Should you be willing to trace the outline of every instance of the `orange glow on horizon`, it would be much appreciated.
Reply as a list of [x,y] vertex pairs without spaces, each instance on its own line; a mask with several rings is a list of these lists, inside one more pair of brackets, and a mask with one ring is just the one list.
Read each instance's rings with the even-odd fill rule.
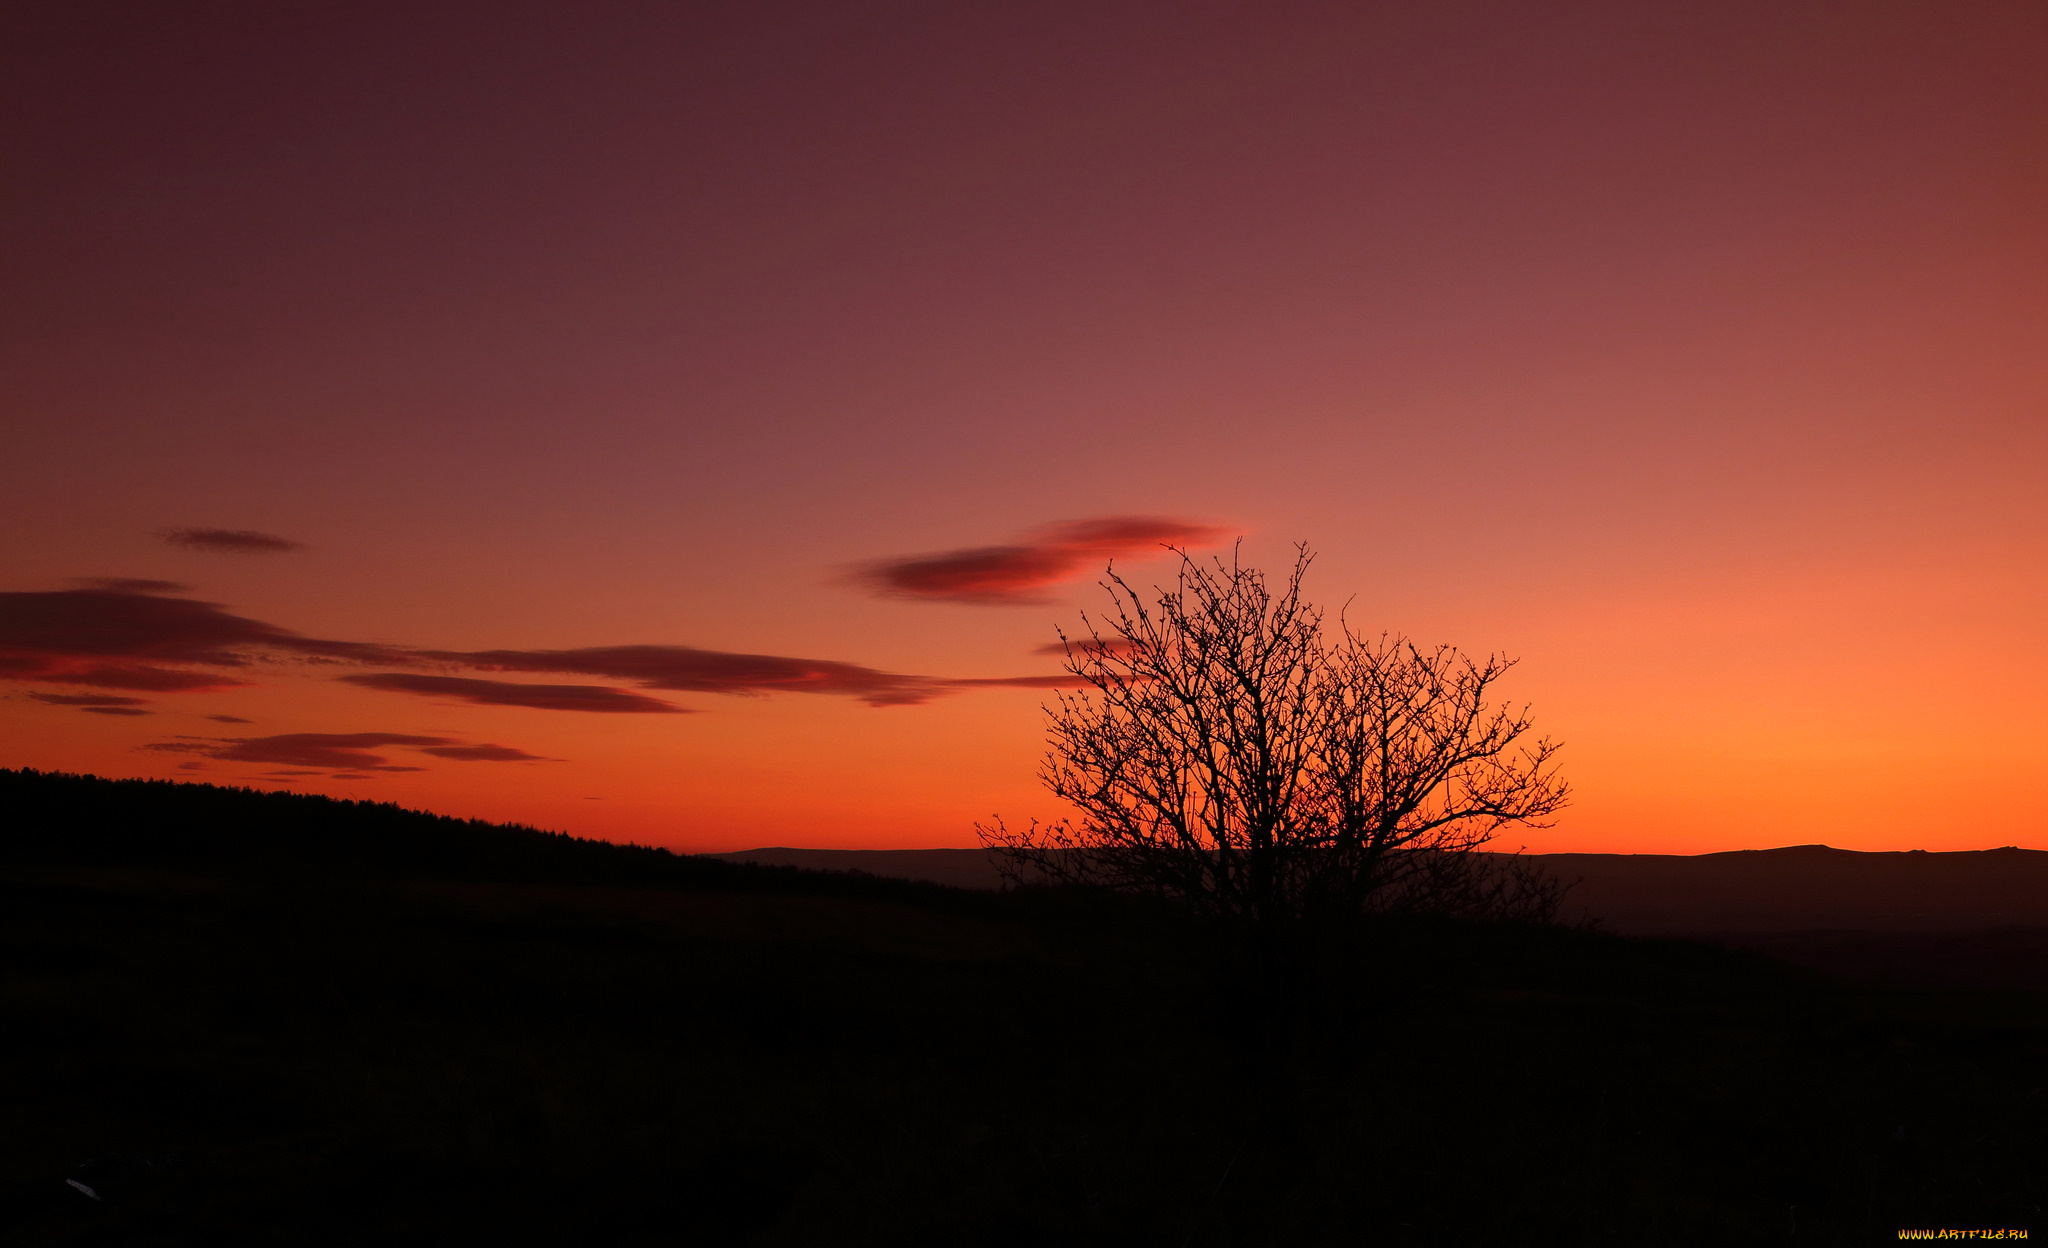
[[[1317,548],[1309,595],[1359,626],[1519,657],[1508,690],[1559,740],[1576,799],[1554,828],[1506,837],[1533,850],[1685,853],[1818,842],[1853,849],[2047,847],[2048,684],[2048,231],[2048,19],[2034,3],[1797,13],[1772,5],[1291,11],[951,10],[921,16],[649,9],[496,18],[479,44],[476,14],[359,15],[322,35],[198,14],[131,38],[59,7],[25,23],[0,62],[21,103],[0,126],[11,296],[0,318],[9,489],[0,509],[0,595],[98,592],[220,605],[135,624],[0,605],[0,765],[289,787],[686,849],[969,846],[975,820],[1059,815],[1036,783],[1047,645],[1098,608],[1105,561],[1141,585],[1171,573],[1160,540],[1284,567],[1296,539]],[[351,771],[327,747],[415,770]]]

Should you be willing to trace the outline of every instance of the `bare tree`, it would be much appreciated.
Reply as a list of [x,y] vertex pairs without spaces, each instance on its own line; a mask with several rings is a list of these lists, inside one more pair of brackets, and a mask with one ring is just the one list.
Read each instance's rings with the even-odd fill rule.
[[1105,581],[1112,612],[1066,642],[1067,669],[1082,686],[1048,705],[1048,748],[1040,777],[1050,791],[1079,810],[1081,818],[1013,831],[1000,820],[976,828],[1012,881],[1050,879],[1157,893],[1215,915],[1269,929],[1307,919],[1399,910],[1549,918],[1557,903],[1558,886],[1512,857],[1478,852],[1506,824],[1540,825],[1567,802],[1568,788],[1556,774],[1557,744],[1531,735],[1528,710],[1492,704],[1493,688],[1514,662],[1494,655],[1478,662],[1447,646],[1424,652],[1400,637],[1361,638],[1342,618],[1326,637],[1323,613],[1301,597],[1301,580],[1313,557],[1303,545],[1284,584],[1271,588],[1262,573],[1237,561],[1200,563],[1181,550],[1177,582],[1149,604],[1111,568]]

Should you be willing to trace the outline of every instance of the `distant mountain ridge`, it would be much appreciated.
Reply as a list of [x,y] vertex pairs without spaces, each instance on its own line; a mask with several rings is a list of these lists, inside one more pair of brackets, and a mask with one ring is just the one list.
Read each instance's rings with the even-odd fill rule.
[[2048,852],[2009,847],[1976,851],[1865,852],[1811,845],[1688,856],[1656,855],[1560,854],[1534,856],[1560,878],[1580,881],[1569,896],[1566,917],[1597,917],[1612,931],[1647,935],[1732,934],[1791,930],[1952,931],[2048,925]]
[[[2005,848],[1977,851],[1863,852],[1811,845],[1697,855],[1535,854],[1525,856],[1573,884],[1562,917],[1571,922],[1595,920],[1606,930],[1633,935],[1688,936],[1827,930],[1954,932],[2006,927],[2048,927],[2048,851]],[[768,847],[704,856],[738,862],[925,880],[960,888],[993,889],[1001,884],[995,868],[981,849],[841,850]]]

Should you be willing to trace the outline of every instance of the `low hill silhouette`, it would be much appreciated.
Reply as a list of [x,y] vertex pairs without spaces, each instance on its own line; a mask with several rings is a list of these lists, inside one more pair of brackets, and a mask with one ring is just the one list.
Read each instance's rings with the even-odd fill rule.
[[[1536,853],[1522,856],[1572,885],[1563,916],[1569,922],[1595,921],[1606,929],[1629,935],[1687,936],[1831,929],[1902,931],[1952,931],[2004,926],[2048,926],[2048,852],[2013,848],[1947,852],[1860,852],[1813,845],[1695,855]],[[708,855],[722,861],[870,874],[941,883],[960,888],[995,889],[1001,881],[986,852],[980,849],[842,850],[773,847]]]
[[2006,848],[1978,851],[1861,852],[1813,845],[1689,856],[1590,854],[1531,855],[1559,878],[1576,881],[1565,916],[1591,918],[1620,933],[1648,935],[1721,935],[1801,930],[1954,931],[2009,926],[2048,926],[2048,851]]
[[[1623,935],[1694,939],[1763,952],[1790,962],[1841,974],[1915,985],[2048,990],[2048,852],[2014,848],[1945,852],[1860,852],[1815,845],[1698,855],[1544,854],[1524,856],[1571,885],[1560,918]],[[1001,880],[983,849],[831,850],[773,847],[708,856],[722,861],[919,880],[966,889],[994,890]]]
[[527,827],[452,818],[381,803],[160,780],[109,780],[87,775],[0,769],[0,861],[16,865],[117,867],[243,875],[314,873],[329,879],[390,879],[683,889],[698,892],[807,894],[934,902],[946,891],[908,880],[788,866],[758,866],[582,838]]

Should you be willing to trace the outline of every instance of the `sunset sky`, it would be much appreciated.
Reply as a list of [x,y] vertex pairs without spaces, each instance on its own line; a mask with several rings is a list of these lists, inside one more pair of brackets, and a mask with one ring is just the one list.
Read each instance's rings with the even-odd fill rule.
[[1307,591],[1361,626],[1520,658],[1507,689],[1564,748],[1574,802],[1554,827],[1508,838],[1536,850],[1696,852],[1818,842],[1858,849],[2048,846],[2048,8],[2011,3],[1419,4],[94,4],[8,4],[0,52],[0,765],[285,787],[683,848],[970,846],[975,819],[1061,814],[1036,783],[1054,630],[1101,606],[1104,563],[1145,586],[1172,573],[1162,541],[1282,568],[1303,539],[1317,551]]

